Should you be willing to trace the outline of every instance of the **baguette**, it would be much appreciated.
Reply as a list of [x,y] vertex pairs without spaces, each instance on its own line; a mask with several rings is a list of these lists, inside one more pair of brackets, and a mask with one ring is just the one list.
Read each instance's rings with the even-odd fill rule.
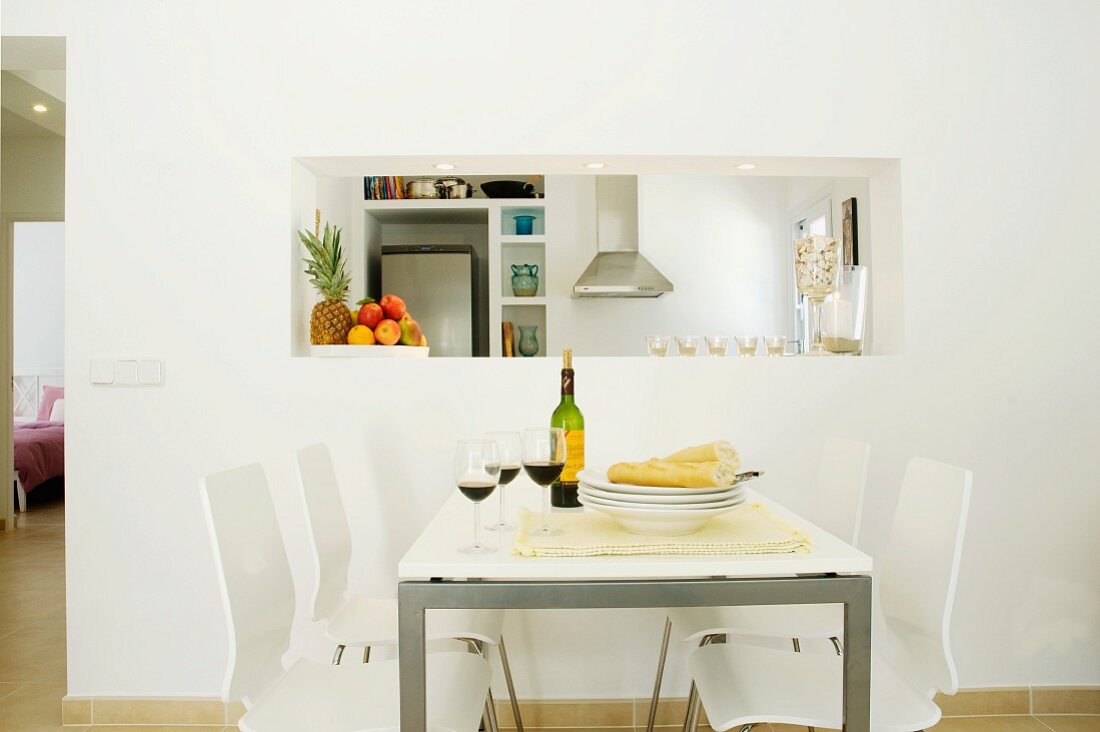
[[608,479],[614,483],[661,487],[704,488],[728,486],[736,481],[736,467],[722,461],[681,462],[654,459],[641,463],[617,463],[608,470]]
[[732,444],[726,441],[716,441],[708,444],[686,448],[664,458],[663,461],[676,463],[715,462],[724,463],[731,466],[735,472],[740,466],[739,454]]

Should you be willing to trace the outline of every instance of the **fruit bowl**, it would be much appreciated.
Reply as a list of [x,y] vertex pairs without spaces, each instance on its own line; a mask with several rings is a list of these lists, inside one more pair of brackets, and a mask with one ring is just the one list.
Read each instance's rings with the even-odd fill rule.
[[314,357],[335,358],[427,358],[431,347],[368,345],[310,345],[310,355]]

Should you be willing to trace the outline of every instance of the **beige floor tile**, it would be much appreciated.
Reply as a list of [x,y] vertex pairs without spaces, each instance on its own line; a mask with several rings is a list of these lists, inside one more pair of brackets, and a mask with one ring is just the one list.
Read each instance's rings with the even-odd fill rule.
[[1043,724],[1033,717],[1025,716],[993,716],[991,717],[964,717],[946,718],[929,730],[937,732],[1051,732]]
[[1050,687],[1034,687],[1032,691],[1033,699],[1033,712],[1038,715],[1045,714],[1100,714],[1100,689],[1096,688]]
[[[87,732],[237,732],[238,727],[195,726],[177,725],[152,726],[145,725],[95,725],[89,728]],[[71,729],[67,727],[66,732]]]
[[0,730],[19,730],[19,732],[40,732],[44,730],[58,730],[62,729],[61,700],[65,694],[65,682],[57,683],[29,683],[23,685],[13,693],[7,696],[0,705]]
[[21,629],[4,639],[4,653],[0,655],[0,682],[64,682],[66,678],[66,651],[64,626],[55,627],[36,627]]
[[[661,699],[658,705],[655,726],[682,726],[687,708],[687,700],[680,698],[672,698],[670,699]],[[650,704],[648,699],[635,699],[635,719],[639,725],[644,726],[648,720]],[[701,713],[701,723],[707,723],[705,708]]]
[[40,590],[22,589],[0,592],[0,627],[33,627],[59,620],[63,621],[65,616],[65,593],[63,589]]
[[1100,715],[1041,715],[1037,718],[1054,732],[1100,732]]
[[988,690],[964,690],[952,696],[937,694],[935,701],[945,716],[1023,714],[1030,714],[1030,691],[1026,688]]
[[[573,701],[521,702],[520,709],[525,727],[536,728],[621,727],[633,727],[633,702],[618,702],[602,703],[597,705]],[[515,727],[514,721],[510,705],[506,701],[502,704],[498,702],[498,719],[501,727]]]
[[23,684],[19,682],[0,682],[0,700],[1,700],[18,690]]

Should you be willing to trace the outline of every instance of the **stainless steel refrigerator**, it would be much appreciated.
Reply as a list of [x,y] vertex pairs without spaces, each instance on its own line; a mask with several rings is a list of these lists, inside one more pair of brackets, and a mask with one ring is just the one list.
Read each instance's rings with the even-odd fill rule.
[[383,293],[393,293],[405,300],[408,310],[419,323],[428,340],[431,356],[473,356],[476,352],[477,261],[473,248],[467,245],[387,245],[382,247],[381,278]]

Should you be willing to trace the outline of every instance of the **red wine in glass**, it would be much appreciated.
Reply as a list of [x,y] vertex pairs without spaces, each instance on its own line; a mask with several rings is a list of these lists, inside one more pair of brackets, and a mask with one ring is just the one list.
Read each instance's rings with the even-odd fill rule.
[[550,485],[559,478],[564,468],[565,462],[534,461],[536,462],[524,462],[523,467],[528,476],[538,485],[545,487]]
[[481,502],[490,496],[496,488],[495,484],[487,482],[471,481],[458,482],[458,488],[466,498],[476,502]]
[[518,476],[521,470],[521,466],[517,465],[502,465],[500,472],[500,485],[508,485]]

